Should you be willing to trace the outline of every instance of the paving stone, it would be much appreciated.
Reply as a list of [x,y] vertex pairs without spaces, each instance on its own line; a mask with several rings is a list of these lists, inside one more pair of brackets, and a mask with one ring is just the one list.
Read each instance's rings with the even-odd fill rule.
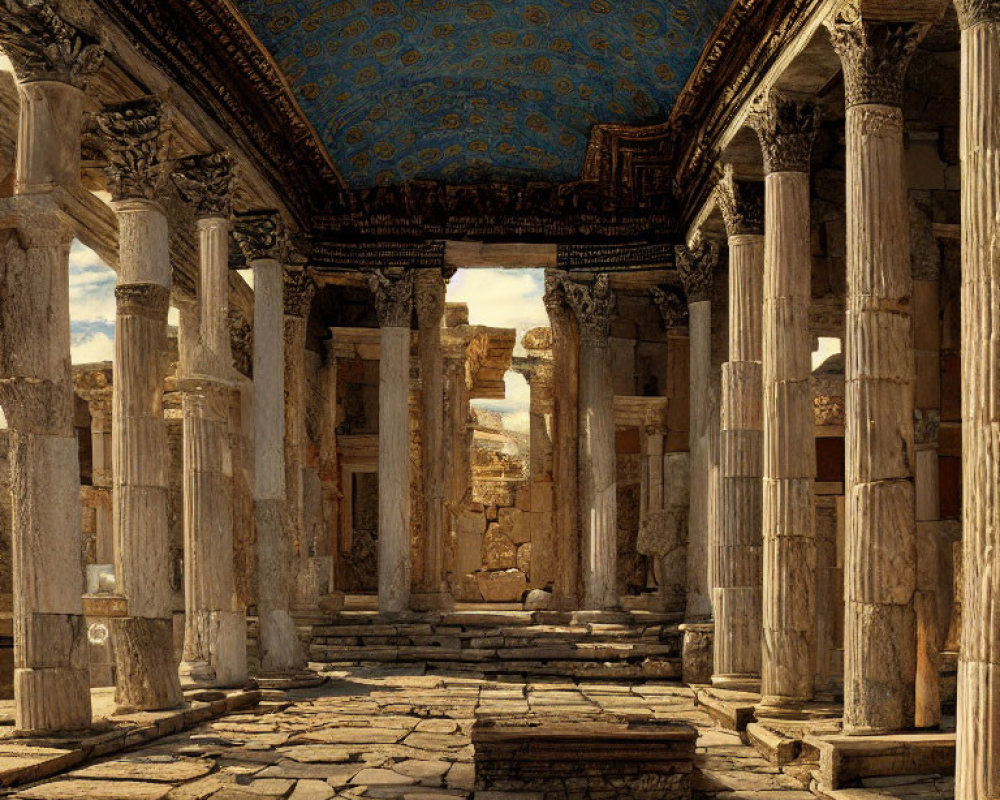
[[202,760],[180,759],[166,762],[136,759],[134,760],[117,760],[99,763],[71,772],[70,775],[75,778],[149,781],[171,783],[191,780],[202,777],[211,771],[212,763]]
[[331,786],[323,781],[319,780],[299,780],[288,800],[329,800],[334,797],[335,793]]
[[392,770],[406,776],[425,782],[432,781],[439,782],[441,778],[452,766],[449,762],[437,760],[418,760],[413,759],[391,765]]
[[159,783],[132,781],[109,781],[78,779],[70,779],[50,782],[19,792],[16,797],[26,800],[159,800],[166,797],[171,790],[170,786]]
[[391,770],[372,768],[361,770],[350,782],[356,785],[412,785],[416,782],[413,778]]

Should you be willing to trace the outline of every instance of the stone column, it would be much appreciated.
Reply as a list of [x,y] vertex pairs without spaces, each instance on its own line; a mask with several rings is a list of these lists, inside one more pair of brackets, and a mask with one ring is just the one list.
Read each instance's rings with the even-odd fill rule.
[[730,168],[717,190],[717,200],[725,218],[729,247],[729,360],[722,368],[720,452],[721,494],[719,499],[720,541],[716,554],[715,620],[715,671],[712,680],[717,687],[734,689],[756,689],[761,667],[762,603],[762,289],[764,256],[763,215],[763,184],[735,179]]
[[612,384],[611,351],[609,344],[610,324],[614,309],[614,296],[610,288],[608,274],[597,275],[592,287],[564,279],[564,290],[567,302],[575,314],[580,329],[579,440],[579,478],[582,522],[583,608],[593,610],[617,608],[620,603],[617,588],[617,495],[616,440],[614,422],[614,396]]
[[418,347],[421,383],[421,432],[424,509],[424,568],[420,594],[414,598],[414,607],[423,610],[448,609],[454,604],[446,582],[447,511],[445,506],[446,460],[444,449],[444,359],[441,329],[445,306],[446,285],[442,272],[433,268],[418,271],[414,278],[414,294],[419,332]]
[[910,728],[914,726],[916,545],[914,518],[913,451],[914,373],[911,270],[906,183],[904,174],[902,96],[905,71],[917,43],[918,26],[908,24],[878,24],[846,12],[830,21],[831,39],[842,61],[846,87],[847,267],[845,452],[846,456],[846,508],[844,732],[848,734],[871,734]]
[[292,550],[286,523],[283,313],[285,234],[279,212],[261,211],[236,215],[234,235],[254,276],[253,374],[254,378],[253,424],[254,432],[254,506],[258,570],[257,608],[259,623],[259,645],[261,672],[267,675],[287,675],[303,668],[304,658],[290,611],[292,584]]
[[117,586],[126,603],[126,616],[111,620],[116,666],[116,701],[122,709],[151,710],[175,707],[183,701],[173,651],[170,548],[168,522],[167,433],[162,404],[171,274],[166,213],[155,199],[165,176],[161,160],[165,139],[161,131],[161,112],[158,100],[146,98],[110,107],[97,118],[108,147],[110,190],[119,225],[120,264],[116,292],[117,310],[114,365],[113,436],[114,455],[113,516]]
[[712,613],[708,571],[709,547],[710,438],[711,432],[710,408],[705,399],[711,394],[711,300],[713,276],[720,255],[717,243],[701,239],[689,246],[677,247],[676,257],[687,300],[689,337],[690,412],[689,435],[690,467],[690,506],[688,520],[689,537],[687,550],[688,590],[685,618],[690,623],[708,620]]
[[337,448],[337,433],[339,409],[338,386],[338,361],[333,336],[325,344],[325,363],[322,371],[323,403],[320,432],[319,476],[322,488],[323,514],[331,559],[328,583],[331,595],[336,596],[336,606],[343,607],[343,593],[338,591],[336,586],[337,564],[341,554],[339,542],[340,520],[340,504],[343,496],[340,484],[340,471]]
[[578,327],[568,307],[563,286],[564,273],[548,269],[545,274],[545,293],[543,297],[552,330],[553,392],[553,496],[558,499],[554,506],[554,534],[557,565],[553,600],[555,607],[569,610],[577,608],[580,595],[580,540],[578,478],[580,346]]
[[380,389],[379,394],[379,460],[378,605],[381,614],[398,614],[408,610],[410,590],[410,543],[409,406],[410,328],[413,304],[414,272],[406,270],[400,274],[376,271],[369,274],[369,285],[373,295],[381,329]]
[[811,377],[812,339],[809,328],[809,310],[811,299],[810,159],[818,122],[818,110],[811,103],[772,92],[754,122],[762,147],[765,173],[765,250],[763,292],[763,336],[762,367],[764,422],[763,538],[764,542],[762,703],[758,713],[785,714],[813,699],[816,661],[816,552],[813,494],[816,466]]
[[197,332],[181,351],[180,387],[183,393],[185,640],[181,676],[196,685],[234,686],[243,684],[247,679],[245,611],[237,597],[234,563],[234,460],[230,439],[230,408],[235,387],[229,320],[229,238],[233,177],[232,160],[226,153],[185,159],[172,176],[183,197],[193,205],[197,220],[200,261],[198,304],[191,316]]
[[1000,115],[996,88],[1000,82],[1000,3],[995,0],[956,0],[962,34],[961,110],[963,275],[962,300],[963,493],[962,623],[958,678],[959,694],[957,717],[956,800],[975,800],[1000,796],[1000,737],[995,724],[1000,715],[1000,647],[995,620],[1000,616],[1000,597],[995,588],[1000,580],[1000,532],[995,523],[1000,481],[1000,458],[996,446],[1000,409],[997,330],[1000,326],[1000,301],[995,284],[996,246],[1000,233]]

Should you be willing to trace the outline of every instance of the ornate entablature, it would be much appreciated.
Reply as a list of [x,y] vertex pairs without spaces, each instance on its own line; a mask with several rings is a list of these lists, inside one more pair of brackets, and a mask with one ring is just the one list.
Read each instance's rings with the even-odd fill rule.
[[386,269],[445,269],[445,241],[434,240],[420,243],[378,242],[356,242],[318,241],[313,243],[309,261],[311,266],[320,271],[344,271]]
[[557,249],[557,264],[559,269],[566,270],[589,271],[658,270],[672,270],[675,266],[674,244],[658,243],[657,244],[587,245],[561,244]]

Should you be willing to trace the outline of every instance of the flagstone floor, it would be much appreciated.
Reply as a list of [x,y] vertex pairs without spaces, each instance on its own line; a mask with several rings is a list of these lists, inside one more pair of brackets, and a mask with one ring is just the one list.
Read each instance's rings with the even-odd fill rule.
[[[735,734],[721,730],[695,704],[693,691],[683,686],[659,683],[618,684],[578,683],[564,679],[504,680],[425,674],[418,666],[407,668],[361,668],[331,673],[329,682],[315,689],[269,695],[256,711],[228,716],[109,760],[95,763],[42,783],[9,791],[6,796],[28,800],[252,800],[259,798],[314,800],[377,798],[384,800],[440,800],[473,797],[473,754],[469,733],[476,713],[526,714],[530,711],[638,713],[689,722],[699,730],[695,780],[696,798],[716,800],[814,800],[800,781],[770,765]],[[940,781],[837,793],[837,800],[943,800],[953,795],[949,785]]]

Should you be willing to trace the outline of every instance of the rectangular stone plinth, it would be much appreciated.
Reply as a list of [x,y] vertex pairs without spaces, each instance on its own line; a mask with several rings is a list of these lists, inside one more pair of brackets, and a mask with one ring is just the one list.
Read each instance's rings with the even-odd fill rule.
[[491,717],[478,719],[472,730],[477,798],[487,792],[520,793],[544,800],[583,800],[611,797],[621,800],[686,800],[690,797],[696,729],[688,724],[653,721],[629,722],[619,718],[521,717],[513,719]]
[[873,736],[842,736],[806,737],[805,744],[815,748],[819,753],[821,788],[838,789],[851,786],[863,778],[913,775],[952,774],[955,768],[955,733],[902,733]]

